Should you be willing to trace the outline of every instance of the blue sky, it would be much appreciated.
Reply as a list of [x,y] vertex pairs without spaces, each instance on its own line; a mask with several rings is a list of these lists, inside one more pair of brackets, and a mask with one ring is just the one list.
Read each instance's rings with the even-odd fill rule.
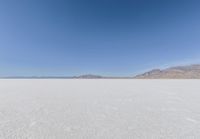
[[0,76],[70,76],[90,73],[95,74],[115,76],[127,76],[136,74],[152,68],[166,67],[175,65],[186,64],[200,63],[200,2],[193,0],[0,0]]

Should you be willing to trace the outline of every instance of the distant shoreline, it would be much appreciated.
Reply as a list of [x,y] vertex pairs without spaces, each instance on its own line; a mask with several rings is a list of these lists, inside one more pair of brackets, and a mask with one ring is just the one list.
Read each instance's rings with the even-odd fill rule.
[[109,77],[95,78],[81,78],[67,77],[0,77],[0,79],[137,79],[133,77]]
[[142,74],[139,74],[135,76],[126,76],[122,77],[114,76],[104,76],[91,74],[87,74],[78,76],[10,76],[0,77],[0,79],[200,79],[200,64],[196,64],[192,65],[184,66],[179,66],[167,68],[162,70],[160,69],[154,69],[150,71],[146,72]]

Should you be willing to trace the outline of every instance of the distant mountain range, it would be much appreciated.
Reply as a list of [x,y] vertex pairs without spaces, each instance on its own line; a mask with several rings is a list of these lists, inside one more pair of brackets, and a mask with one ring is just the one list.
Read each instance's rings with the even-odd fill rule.
[[105,78],[105,77],[98,75],[86,74],[87,75],[74,76],[73,78],[87,79],[92,79],[101,78]]
[[178,66],[164,69],[163,70],[159,69],[154,69],[150,71],[146,72],[142,74],[137,75],[133,77],[106,77],[98,75],[83,75],[75,77],[73,78],[88,79],[122,79],[200,79],[200,64],[195,64],[197,65]]
[[197,64],[195,65],[181,66],[173,67],[165,69],[154,69],[145,73],[130,77],[117,77],[113,76],[107,77],[109,76],[104,76],[89,74],[77,76],[16,76],[0,77],[0,78],[9,79],[200,79],[200,65]]
[[133,78],[140,79],[200,79],[200,65],[189,65],[187,66],[180,66],[168,68],[163,70],[157,69],[152,70],[136,76]]

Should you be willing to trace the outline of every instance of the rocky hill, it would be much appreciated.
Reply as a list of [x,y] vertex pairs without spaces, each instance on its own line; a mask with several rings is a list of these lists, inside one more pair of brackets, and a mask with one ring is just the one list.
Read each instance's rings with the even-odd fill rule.
[[181,66],[180,66],[168,68],[163,70],[159,69],[155,69],[148,72],[146,72],[142,74],[135,76],[135,78],[140,79],[200,79],[200,64],[198,65]]
[[104,78],[104,77],[97,75],[88,74],[86,75],[75,76],[72,78],[85,79],[95,79]]

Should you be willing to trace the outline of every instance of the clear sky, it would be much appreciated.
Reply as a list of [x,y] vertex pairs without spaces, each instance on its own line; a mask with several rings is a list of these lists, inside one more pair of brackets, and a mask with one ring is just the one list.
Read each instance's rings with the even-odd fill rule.
[[0,76],[67,76],[85,74],[95,74],[117,76],[129,76],[153,68],[165,67],[174,65],[200,63],[200,1],[196,0],[0,0]]

